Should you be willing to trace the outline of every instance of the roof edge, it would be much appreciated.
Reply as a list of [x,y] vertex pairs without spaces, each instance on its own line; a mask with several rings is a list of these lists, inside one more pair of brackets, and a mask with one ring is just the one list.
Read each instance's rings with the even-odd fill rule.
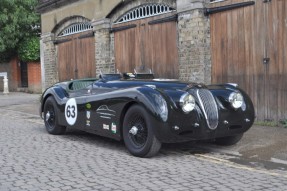
[[39,2],[36,8],[36,11],[41,14],[51,11],[55,9],[59,8],[68,4],[74,3],[75,2],[80,0],[39,0]]

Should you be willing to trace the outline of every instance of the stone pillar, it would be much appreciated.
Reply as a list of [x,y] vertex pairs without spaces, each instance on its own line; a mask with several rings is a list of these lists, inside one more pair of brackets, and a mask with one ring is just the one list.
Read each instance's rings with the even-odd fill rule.
[[3,83],[4,81],[4,89],[3,93],[6,94],[10,93],[9,92],[8,84],[8,80],[7,76],[4,76]]
[[49,87],[55,83],[59,81],[56,63],[56,48],[54,44],[54,34],[52,33],[46,33],[41,35],[41,64],[42,86],[43,90]]
[[181,80],[197,82],[204,83],[208,84],[211,83],[211,55],[210,32],[210,22],[208,17],[204,16],[203,9],[205,5],[205,0],[177,0],[178,24],[179,42],[178,40],[179,50],[179,75]]
[[115,71],[115,64],[111,62],[111,51],[110,42],[111,40],[110,35],[110,31],[111,23],[110,19],[104,18],[105,19],[96,20],[92,21],[91,25],[92,24],[95,35],[95,52],[96,68],[96,72],[97,76],[99,75],[101,70],[104,73],[114,73]]

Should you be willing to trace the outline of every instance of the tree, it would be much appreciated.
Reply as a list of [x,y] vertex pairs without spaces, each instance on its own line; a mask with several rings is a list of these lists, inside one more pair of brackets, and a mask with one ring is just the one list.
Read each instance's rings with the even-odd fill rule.
[[[0,61],[9,60],[13,56],[17,55],[21,56],[17,50],[25,48],[20,46],[27,46],[27,39],[35,39],[35,37],[39,36],[40,16],[36,13],[35,8],[38,2],[37,0],[1,0],[0,5]],[[26,43],[23,42],[26,41]]]

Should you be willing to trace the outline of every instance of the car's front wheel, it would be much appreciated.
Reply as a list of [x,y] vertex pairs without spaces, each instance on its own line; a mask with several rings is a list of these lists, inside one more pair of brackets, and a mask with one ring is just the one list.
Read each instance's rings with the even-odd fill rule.
[[46,101],[44,105],[44,121],[47,132],[54,135],[60,135],[65,133],[66,129],[66,127],[62,126],[61,127],[58,123],[58,112],[56,102],[55,100],[51,95]]
[[142,106],[138,105],[133,105],[127,112],[124,119],[123,126],[123,138],[126,146],[129,152],[135,156],[140,157],[151,157],[157,154],[161,147],[161,143],[155,136],[153,132],[150,116],[148,113]]
[[242,134],[234,135],[235,136],[230,136],[226,137],[218,138],[215,139],[215,143],[219,145],[228,146],[233,145],[237,143],[242,139],[243,135],[243,132]]

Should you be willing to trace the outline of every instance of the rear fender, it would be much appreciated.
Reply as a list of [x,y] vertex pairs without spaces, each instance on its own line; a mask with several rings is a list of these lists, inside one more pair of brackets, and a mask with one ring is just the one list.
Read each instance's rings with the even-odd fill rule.
[[42,118],[42,113],[44,109],[44,105],[48,97],[53,96],[55,100],[56,101],[58,106],[62,105],[63,103],[64,105],[64,98],[68,97],[68,95],[67,93],[62,87],[58,86],[54,86],[50,88],[49,88],[42,94],[41,98],[40,115]]

